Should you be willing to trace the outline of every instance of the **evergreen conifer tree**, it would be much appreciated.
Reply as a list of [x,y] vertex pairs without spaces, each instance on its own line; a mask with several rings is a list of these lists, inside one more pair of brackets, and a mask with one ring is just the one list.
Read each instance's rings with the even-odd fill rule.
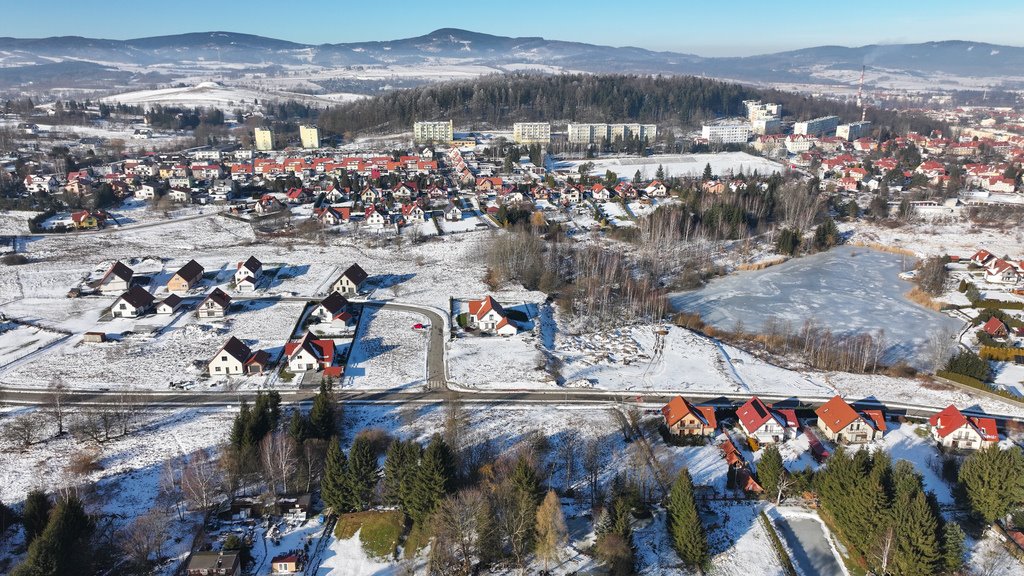
[[352,505],[357,511],[368,509],[372,504],[372,499],[378,478],[377,459],[370,440],[365,436],[357,436],[352,445],[348,455],[348,469],[346,475],[352,501]]
[[673,546],[680,558],[687,567],[694,568],[701,568],[705,566],[709,557],[709,549],[706,534],[697,510],[693,489],[692,480],[687,469],[683,468],[679,474],[670,490],[667,508],[667,526]]
[[26,545],[30,545],[35,538],[44,531],[47,525],[52,507],[51,501],[43,491],[37,489],[29,492],[25,501],[22,514],[22,522],[25,532],[25,539]]
[[326,381],[322,381],[318,393],[314,398],[313,404],[309,414],[310,436],[318,438],[329,438],[335,434],[336,428],[336,421],[332,395]]
[[321,498],[326,505],[332,508],[335,513],[347,513],[353,509],[351,491],[348,481],[348,464],[346,456],[342,451],[336,437],[330,440],[325,462],[324,470],[321,481]]
[[45,529],[35,539],[29,547],[26,560],[12,572],[12,576],[59,576],[75,574],[90,574],[92,565],[92,550],[90,544],[90,539],[94,530],[94,523],[86,513],[80,501],[75,497],[71,497],[56,506]]
[[1024,504],[1024,457],[1018,447],[1012,447],[1004,450],[995,445],[973,453],[965,460],[959,471],[959,478],[966,490],[969,502],[972,508],[981,518],[990,523]]
[[764,497],[769,500],[774,501],[778,494],[780,481],[784,478],[785,470],[782,458],[776,445],[771,445],[765,448],[757,465],[757,474],[758,480],[764,490]]

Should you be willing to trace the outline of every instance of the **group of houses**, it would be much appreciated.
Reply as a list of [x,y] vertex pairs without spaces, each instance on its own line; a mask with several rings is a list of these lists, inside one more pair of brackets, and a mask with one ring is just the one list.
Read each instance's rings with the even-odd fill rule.
[[980,268],[980,276],[986,282],[995,284],[1016,285],[1024,281],[1024,262],[1007,258],[1001,258],[997,257],[987,250],[981,249],[970,257],[969,263]]
[[[881,439],[887,430],[884,413],[877,409],[857,409],[837,394],[814,411],[817,418],[816,425],[826,439],[838,444],[865,444]],[[938,444],[946,448],[960,450],[971,450],[993,445],[999,441],[996,421],[990,417],[964,415],[957,407],[951,405],[929,419],[930,433]],[[759,445],[780,443],[793,438],[801,431],[801,424],[794,410],[768,405],[755,395],[735,410],[739,428],[747,438],[755,440]],[[714,406],[695,405],[680,396],[672,398],[661,410],[665,426],[670,434],[677,436],[714,436],[718,433],[719,421]]]

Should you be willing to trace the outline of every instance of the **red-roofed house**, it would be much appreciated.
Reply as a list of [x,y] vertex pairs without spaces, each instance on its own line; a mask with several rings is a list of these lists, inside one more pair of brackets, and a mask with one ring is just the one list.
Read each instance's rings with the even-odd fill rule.
[[283,555],[275,556],[271,561],[271,575],[288,575],[300,573],[302,565],[298,554],[292,553]]
[[671,434],[682,436],[696,435],[707,436],[713,435],[717,428],[717,423],[714,406],[695,406],[680,396],[675,396],[662,409],[662,413],[665,419],[665,424]]
[[982,330],[990,336],[994,338],[1005,338],[1008,334],[1007,326],[998,318],[993,316],[983,325]]
[[289,370],[296,373],[309,371],[324,370],[326,374],[330,368],[335,367],[335,344],[333,340],[316,338],[308,331],[300,340],[287,343],[285,347],[285,354],[288,359]]
[[995,419],[989,418],[967,417],[951,404],[949,407],[934,415],[929,419],[932,435],[941,446],[956,449],[977,449],[990,446],[998,442],[998,433]]
[[482,332],[492,333],[504,336],[514,336],[518,331],[517,327],[508,320],[503,309],[499,303],[489,295],[480,300],[472,300],[468,302],[469,312],[469,325]]
[[818,428],[822,430],[825,437],[835,442],[842,443],[866,443],[881,437],[885,430],[884,419],[880,411],[874,410],[877,414],[878,420],[865,413],[860,413],[847,403],[838,394],[814,411],[818,419]]
[[1013,264],[1001,259],[994,259],[986,266],[985,275],[985,280],[992,283],[1011,284],[1017,284],[1021,278],[1021,272]]
[[737,415],[742,428],[747,435],[754,438],[761,444],[781,442],[794,436],[799,425],[793,410],[781,410],[769,407],[762,402],[758,397],[754,396],[737,410]]

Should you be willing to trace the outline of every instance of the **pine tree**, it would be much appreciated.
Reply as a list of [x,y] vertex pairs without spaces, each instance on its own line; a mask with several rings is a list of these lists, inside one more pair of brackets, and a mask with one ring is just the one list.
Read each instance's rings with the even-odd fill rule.
[[938,522],[928,504],[924,492],[918,491],[909,497],[903,496],[896,500],[893,512],[895,520],[895,546],[890,567],[893,574],[897,576],[915,576],[925,574],[934,574],[941,565],[941,548],[938,536]]
[[289,425],[289,434],[294,441],[300,445],[308,438],[309,432],[309,423],[298,407],[292,412],[292,416]]
[[80,501],[75,497],[71,497],[57,504],[46,527],[30,545],[25,561],[12,572],[12,576],[58,576],[74,574],[90,574],[92,565],[92,551],[90,545],[90,539],[94,530],[94,523],[86,513]]
[[655,179],[659,181],[663,181],[665,178],[665,172],[663,167],[660,163],[656,171],[655,178]]
[[22,514],[22,523],[24,527],[26,545],[30,545],[35,538],[44,531],[48,522],[52,506],[51,502],[47,496],[43,491],[37,489],[29,492],[26,498]]
[[706,181],[711,180],[713,177],[712,167],[711,169],[710,163],[707,163],[705,167],[702,175],[702,179]]
[[680,472],[670,491],[667,507],[667,528],[674,548],[685,565],[691,568],[702,568],[707,564],[709,557],[709,549],[706,533],[698,513],[694,496],[692,480],[687,469],[683,468]]
[[239,413],[235,417],[233,421],[230,437],[230,444],[236,448],[241,448],[250,417],[250,409],[246,400],[242,400]]
[[981,518],[990,523],[1024,504],[1024,458],[1019,448],[1013,447],[1003,450],[995,445],[973,453],[965,460],[959,472],[960,482],[964,484],[971,507]]
[[336,428],[336,420],[334,410],[333,399],[330,390],[326,381],[322,381],[318,393],[315,397],[309,414],[310,436],[323,439],[329,438],[335,434]]
[[384,504],[395,505],[405,508],[405,499],[411,478],[414,474],[420,458],[420,449],[418,444],[413,441],[404,441],[396,440],[391,443],[386,452],[383,473],[383,492]]
[[535,531],[536,535],[535,554],[544,561],[545,572],[547,570],[551,561],[557,562],[560,558],[562,549],[566,544],[568,539],[567,530],[564,517],[559,499],[553,490],[549,490],[537,511]]
[[426,520],[440,501],[451,487],[453,471],[450,453],[440,436],[435,435],[421,457],[419,464],[411,479],[407,497],[407,508],[406,512],[415,523],[421,524]]
[[541,483],[533,466],[525,457],[520,457],[517,461],[512,473],[510,477],[510,481],[514,487],[523,493],[529,495],[535,504],[539,504],[544,497],[544,493]]
[[321,481],[321,500],[336,513],[345,513],[351,511],[353,507],[350,487],[348,481],[348,464],[346,456],[342,451],[336,438],[331,438],[326,457],[324,470]]
[[782,458],[776,445],[769,445],[763,452],[757,466],[757,474],[758,480],[764,490],[764,495],[767,500],[775,501],[778,496],[780,482],[783,478],[785,471]]
[[640,170],[638,169],[635,173],[631,182],[635,185],[637,185],[642,182],[642,178]]
[[377,459],[370,440],[365,436],[357,436],[352,445],[348,457],[348,467],[346,476],[352,500],[352,506],[358,511],[368,509],[372,504],[372,499],[378,478]]
[[959,525],[953,522],[947,522],[943,528],[942,533],[943,537],[942,556],[942,565],[944,573],[953,574],[958,573],[963,568],[965,552],[965,534]]

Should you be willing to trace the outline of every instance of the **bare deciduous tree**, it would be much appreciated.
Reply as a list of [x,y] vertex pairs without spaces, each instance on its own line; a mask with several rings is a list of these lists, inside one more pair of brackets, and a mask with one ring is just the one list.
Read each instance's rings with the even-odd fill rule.
[[3,427],[3,436],[10,442],[25,449],[35,442],[42,425],[37,415],[31,412],[15,417],[7,422]]
[[151,560],[160,560],[162,556],[164,543],[167,539],[167,518],[165,512],[155,507],[135,519],[125,531],[121,543],[124,550],[140,568],[148,566]]
[[260,455],[261,465],[267,485],[273,495],[280,492],[288,493],[289,482],[297,470],[298,458],[298,451],[294,439],[288,434],[282,431],[278,431],[266,436],[261,443]]
[[590,504],[592,508],[597,505],[600,486],[600,474],[603,464],[604,459],[605,447],[603,440],[597,437],[593,437],[585,443],[582,464],[586,477],[590,494]]
[[580,437],[578,432],[574,429],[568,429],[563,434],[557,447],[556,451],[563,467],[564,477],[564,491],[568,493],[572,487],[575,481],[577,454],[580,443]]
[[57,436],[63,435],[65,419],[67,409],[66,400],[67,386],[62,382],[58,380],[54,380],[49,385],[44,408],[45,412],[50,415],[57,429]]
[[205,511],[210,510],[216,502],[221,487],[221,474],[217,465],[203,449],[190,454],[185,462],[181,474],[181,487],[187,501],[193,508]]

